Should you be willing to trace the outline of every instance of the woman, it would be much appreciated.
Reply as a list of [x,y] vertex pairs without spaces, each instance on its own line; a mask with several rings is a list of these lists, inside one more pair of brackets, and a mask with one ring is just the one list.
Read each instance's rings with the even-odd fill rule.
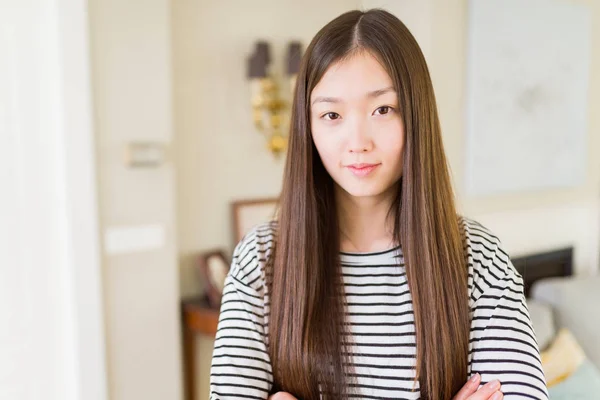
[[497,238],[476,222],[457,216],[443,145],[433,88],[424,58],[413,36],[395,16],[381,10],[347,12],[329,23],[313,39],[304,56],[294,96],[288,153],[277,221],[258,227],[246,236],[236,248],[231,270],[226,281],[211,370],[211,398],[285,399],[400,398],[409,399],[548,399],[537,345],[525,303],[522,281]]

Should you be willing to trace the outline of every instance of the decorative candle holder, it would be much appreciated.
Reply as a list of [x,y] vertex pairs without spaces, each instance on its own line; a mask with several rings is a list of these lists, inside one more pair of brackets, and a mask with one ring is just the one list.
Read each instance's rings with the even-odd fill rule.
[[[248,61],[248,75],[251,87],[251,101],[253,120],[256,129],[265,136],[267,141],[267,147],[276,158],[280,157],[287,148],[287,132],[289,128],[290,110],[290,104],[280,95],[280,85],[274,75],[267,72],[271,61],[269,46],[267,42],[259,41]],[[291,42],[288,47],[287,56],[287,74],[288,80],[286,89],[289,95],[293,92],[302,54],[301,44],[297,42]]]

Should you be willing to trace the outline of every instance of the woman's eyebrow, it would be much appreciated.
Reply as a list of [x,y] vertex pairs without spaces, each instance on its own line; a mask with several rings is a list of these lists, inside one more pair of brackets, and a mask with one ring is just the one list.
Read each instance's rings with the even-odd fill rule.
[[315,97],[311,104],[312,105],[313,105],[320,102],[331,103],[341,103],[342,101],[341,99],[333,97],[318,96],[316,97]]
[[[342,103],[343,101],[342,99],[334,97],[322,96],[317,96],[312,101],[311,105],[322,102],[325,103]],[[385,88],[374,90],[367,93],[366,97],[375,98],[380,96],[389,92],[395,92],[395,88],[392,86]]]
[[395,88],[392,86],[376,90],[369,92],[368,91],[367,97],[373,98],[378,97],[389,92],[395,92]]

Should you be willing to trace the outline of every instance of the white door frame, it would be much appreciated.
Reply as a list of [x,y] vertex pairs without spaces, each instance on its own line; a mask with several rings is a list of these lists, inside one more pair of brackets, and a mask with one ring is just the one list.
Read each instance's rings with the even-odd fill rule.
[[66,184],[70,226],[72,290],[75,321],[78,389],[76,399],[108,400],[104,314],[102,286],[103,279],[101,262],[98,195],[92,100],[89,21],[87,0],[56,0],[58,14],[59,42],[62,52],[62,92],[64,101],[65,159]]
[[64,400],[108,400],[99,222],[90,64],[87,0],[10,0],[0,2],[0,317],[6,328],[0,334],[0,398]]

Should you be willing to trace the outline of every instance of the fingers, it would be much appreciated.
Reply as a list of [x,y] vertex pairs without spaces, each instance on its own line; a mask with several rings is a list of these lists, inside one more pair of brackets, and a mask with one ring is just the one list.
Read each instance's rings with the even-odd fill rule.
[[480,375],[476,373],[477,374],[473,375],[455,396],[452,400],[468,400],[469,396],[476,392],[479,385],[481,379]]
[[490,399],[491,400],[502,400],[503,398],[503,393],[500,391],[498,391],[494,393]]
[[267,399],[270,400],[297,400],[295,397],[290,394],[286,392],[279,392],[272,395]]
[[476,393],[472,394],[471,396],[466,399],[470,400],[499,400],[503,399],[503,395],[501,391],[500,392],[501,385],[498,379],[490,382],[478,389]]

